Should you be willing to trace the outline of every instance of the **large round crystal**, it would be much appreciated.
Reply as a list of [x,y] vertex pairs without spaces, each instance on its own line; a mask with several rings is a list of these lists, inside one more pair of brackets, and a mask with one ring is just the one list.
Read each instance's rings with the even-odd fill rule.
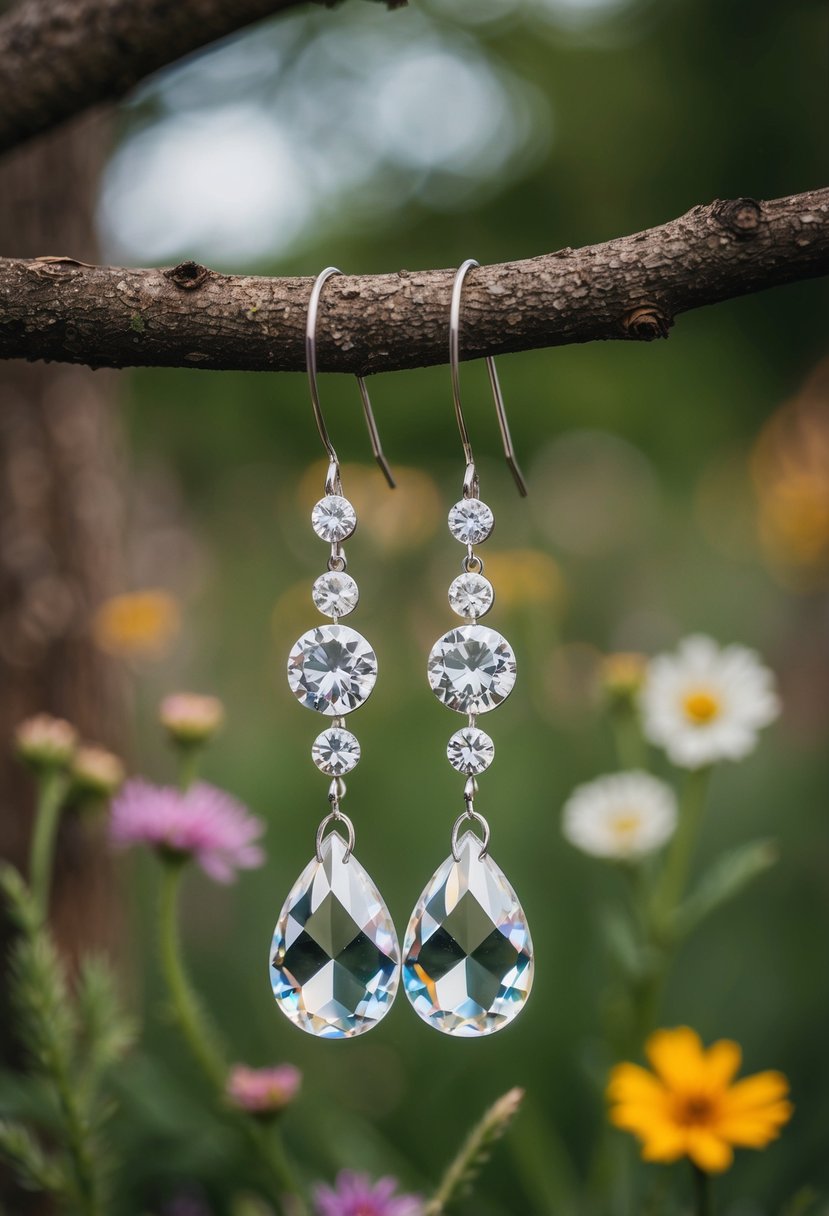
[[462,714],[479,714],[492,710],[502,703],[511,692],[516,678],[516,661],[511,647],[504,637],[495,631],[480,625],[474,624],[461,626],[446,633],[435,645],[430,654],[427,667],[429,683],[439,700],[452,709]]
[[296,642],[289,655],[287,672],[290,688],[302,704],[328,716],[342,716],[356,709],[368,698],[375,684],[377,673],[377,658],[367,640],[354,629],[338,624],[330,624],[309,630]]

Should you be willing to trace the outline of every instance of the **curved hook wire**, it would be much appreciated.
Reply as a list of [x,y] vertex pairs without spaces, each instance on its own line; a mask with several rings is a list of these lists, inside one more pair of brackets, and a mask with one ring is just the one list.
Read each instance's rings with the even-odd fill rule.
[[[318,275],[313,285],[309,300],[306,325],[306,362],[310,394],[318,432],[329,457],[329,467],[326,479],[326,493],[342,493],[339,459],[331,441],[325,422],[320,403],[317,378],[316,331],[319,302],[324,285],[329,278],[342,273],[337,267],[329,266]],[[364,377],[356,376],[373,455],[390,488],[395,488],[395,481],[383,452]]]
[[[480,265],[475,259],[467,259],[457,270],[453,284],[450,307],[450,366],[455,413],[467,466],[464,481],[464,497],[478,497],[478,478],[468,431],[461,406],[459,357],[461,296],[464,279],[470,269]],[[494,360],[491,356],[486,356],[485,361],[495,404],[497,418],[506,460],[521,497],[527,496],[527,486],[517,461],[506,415],[505,406]]]

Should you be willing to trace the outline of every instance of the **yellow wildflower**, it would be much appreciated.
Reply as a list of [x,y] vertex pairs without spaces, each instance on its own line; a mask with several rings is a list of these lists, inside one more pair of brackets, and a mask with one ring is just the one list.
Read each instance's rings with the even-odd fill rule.
[[732,1165],[734,1147],[765,1148],[792,1116],[788,1081],[781,1072],[768,1071],[734,1081],[741,1064],[741,1049],[737,1043],[721,1039],[706,1050],[696,1032],[686,1026],[670,1030],[658,1030],[648,1039],[645,1050],[654,1072],[632,1063],[620,1063],[612,1070],[607,1091],[612,1124],[635,1135],[641,1142],[644,1161],[672,1162],[686,1156],[705,1173],[720,1173]]
[[100,606],[94,617],[93,632],[96,642],[107,653],[122,657],[160,657],[167,649],[179,630],[181,617],[178,601],[170,594],[162,590],[151,589],[113,596]]
[[485,557],[485,575],[495,586],[499,607],[507,609],[529,604],[559,604],[563,598],[564,584],[560,568],[552,556],[540,550],[528,549],[516,549],[486,553]]

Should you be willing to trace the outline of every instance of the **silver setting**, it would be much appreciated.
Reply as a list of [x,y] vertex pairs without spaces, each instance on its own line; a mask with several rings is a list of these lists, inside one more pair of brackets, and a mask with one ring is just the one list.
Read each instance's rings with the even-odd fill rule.
[[347,845],[344,856],[344,862],[348,862],[355,846],[356,836],[354,826],[350,818],[337,809],[324,817],[318,828],[316,836],[316,860],[321,863],[323,859],[322,851],[327,829],[331,827],[336,828],[342,826],[346,829]]
[[460,862],[459,839],[461,829],[469,830],[470,823],[474,821],[480,828],[482,833],[479,857],[480,861],[487,856],[490,839],[490,827],[485,817],[471,808],[471,802],[467,810],[458,817],[453,825],[452,834],[451,852],[456,862]]

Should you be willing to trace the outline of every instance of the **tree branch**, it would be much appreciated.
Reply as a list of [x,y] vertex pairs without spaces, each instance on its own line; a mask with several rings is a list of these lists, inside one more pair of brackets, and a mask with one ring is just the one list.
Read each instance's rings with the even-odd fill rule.
[[[96,104],[121,98],[146,76],[180,58],[261,19],[297,6],[301,0],[168,0],[21,0],[0,21],[0,152]],[[406,0],[386,0],[389,8],[406,4]],[[336,0],[314,0],[318,3],[332,3]]]
[[[676,314],[733,297],[829,273],[829,188],[764,203],[746,199],[700,206],[662,226],[597,245],[471,270],[463,292],[462,358],[604,339],[648,340],[666,336]],[[300,370],[305,366],[304,325],[312,279],[224,276],[190,262],[168,270],[139,270],[89,266],[64,257],[29,260],[0,259],[0,356],[84,363],[97,367],[164,366],[259,370]],[[391,274],[332,278],[322,298],[319,331],[319,360],[322,370],[368,373],[444,363],[447,359],[448,306],[454,270],[403,272]]]

